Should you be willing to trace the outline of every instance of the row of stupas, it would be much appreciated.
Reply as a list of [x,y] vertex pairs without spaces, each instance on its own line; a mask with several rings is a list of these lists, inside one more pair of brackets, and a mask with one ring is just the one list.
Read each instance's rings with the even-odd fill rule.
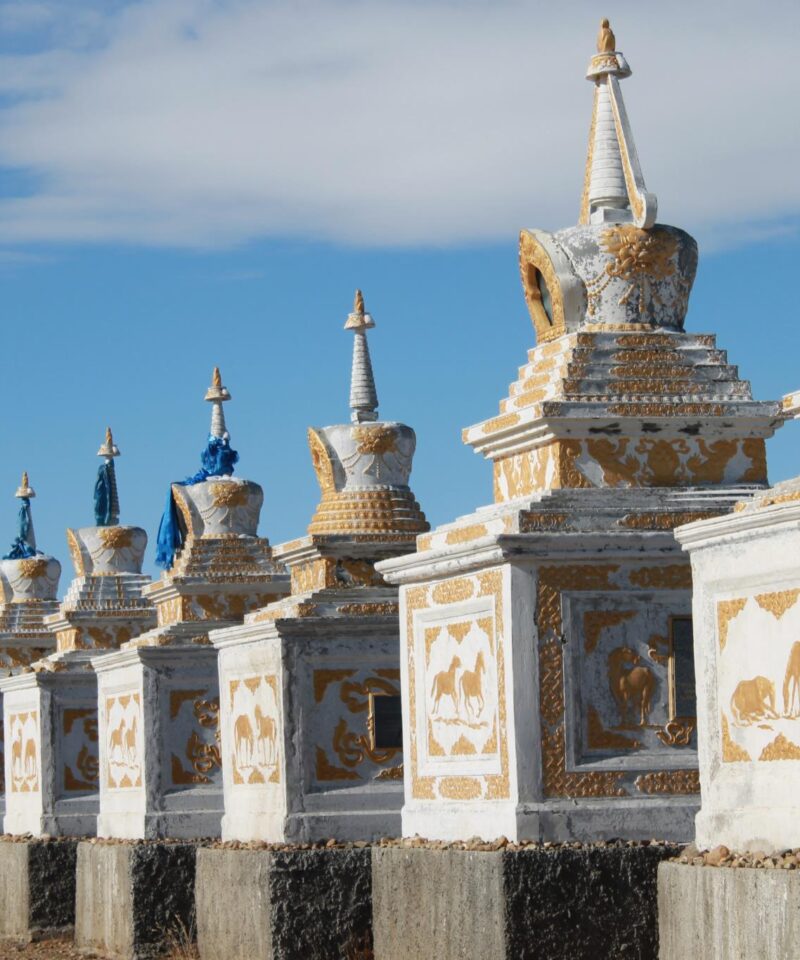
[[308,439],[322,497],[305,536],[274,549],[258,532],[262,487],[237,477],[222,405],[231,398],[217,371],[205,399],[212,404],[211,429],[199,473],[171,486],[158,537],[157,559],[166,573],[152,584],[140,573],[146,533],[119,523],[112,437],[107,436],[96,494],[97,525],[68,532],[76,576],[61,605],[55,600],[59,563],[34,549],[28,481],[23,480],[20,537],[0,569],[7,598],[0,610],[0,643],[13,676],[1,683],[6,740],[6,831],[139,838],[221,836],[230,839],[298,840],[403,835],[524,838],[689,837],[698,806],[697,713],[693,666],[691,567],[672,534],[677,525],[723,514],[767,486],[764,442],[787,416],[778,402],[757,402],[711,334],[686,333],[684,321],[697,264],[697,246],[687,232],[656,223],[656,197],[646,189],[619,86],[631,71],[605,20],[588,70],[594,101],[580,223],[557,233],[522,230],[519,249],[523,288],[537,340],[498,414],[464,432],[464,441],[494,463],[494,503],[431,532],[408,486],[416,435],[402,423],[380,421],[367,337],[373,322],[359,293],[345,327],[354,334],[349,423],[309,430]]
[[[305,537],[274,549],[257,531],[264,494],[260,485],[233,475],[239,454],[232,448],[222,405],[232,398],[216,368],[205,399],[212,404],[211,425],[199,472],[170,486],[158,534],[156,560],[165,573],[154,582],[140,572],[148,537],[142,528],[121,525],[114,460],[120,453],[109,430],[98,454],[103,460],[95,487],[95,525],[66,531],[76,575],[60,605],[56,597],[61,564],[37,550],[31,515],[32,490],[23,476],[19,533],[1,569],[7,596],[0,613],[7,679],[1,682],[7,741],[4,830],[9,833],[140,838],[218,836],[224,809],[226,836],[262,836],[266,828],[278,838],[387,832],[386,814],[399,832],[402,789],[397,589],[385,584],[374,564],[413,549],[416,535],[429,527],[408,485],[416,442],[414,431],[403,423],[379,421],[377,394],[366,335],[374,323],[359,290],[345,326],[354,336],[349,422],[307,432],[321,497]],[[292,726],[298,749],[286,750],[279,739]]]

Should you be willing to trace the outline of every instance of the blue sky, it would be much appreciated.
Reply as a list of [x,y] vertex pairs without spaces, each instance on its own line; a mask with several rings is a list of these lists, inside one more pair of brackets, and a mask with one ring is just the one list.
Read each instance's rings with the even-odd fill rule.
[[[592,93],[582,76],[596,34],[597,5],[578,2],[561,13],[537,4],[432,2],[399,6],[389,0],[287,3],[197,0],[62,4],[0,3],[0,282],[3,292],[6,455],[0,464],[0,545],[14,536],[15,490],[24,467],[38,493],[33,512],[39,545],[64,562],[63,588],[71,576],[63,528],[91,523],[96,451],[108,422],[124,454],[117,463],[123,521],[144,525],[153,540],[167,484],[196,469],[210,410],[202,398],[215,363],[235,399],[225,409],[241,472],[265,486],[262,530],[275,543],[303,533],[319,497],[305,441],[306,427],[346,420],[351,341],[342,327],[358,285],[378,325],[370,336],[382,416],[411,423],[419,435],[412,485],[431,521],[441,523],[491,500],[491,466],[460,444],[460,428],[493,415],[534,339],[517,276],[516,239],[520,225],[554,229],[575,222]],[[624,89],[648,186],[659,195],[660,217],[697,235],[702,254],[686,328],[715,334],[760,398],[772,399],[800,386],[797,358],[798,124],[789,121],[800,91],[789,57],[800,19],[792,4],[771,4],[757,34],[739,29],[748,7],[734,3],[725,22],[681,2],[670,9],[683,34],[680,62],[675,62],[675,42],[639,4],[616,2],[603,7],[635,72]],[[772,481],[800,472],[796,428],[790,423],[768,445]],[[743,58],[760,64],[746,88],[738,84]]]

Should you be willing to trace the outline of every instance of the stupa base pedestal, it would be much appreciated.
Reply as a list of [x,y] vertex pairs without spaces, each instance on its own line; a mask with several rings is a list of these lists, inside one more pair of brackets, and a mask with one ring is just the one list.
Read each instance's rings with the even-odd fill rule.
[[695,794],[683,797],[668,797],[643,800],[582,800],[580,804],[567,800],[533,804],[458,801],[450,803],[406,803],[402,812],[402,835],[407,837],[420,836],[431,840],[456,841],[472,836],[491,841],[503,837],[511,841],[588,842],[613,839],[640,840],[667,838],[670,842],[687,843],[694,837],[695,819],[701,802]]
[[4,832],[17,835],[80,837],[95,835],[98,809],[97,714],[97,682],[85,654],[66,654],[57,664],[58,670],[24,674],[8,679],[4,702],[6,728],[36,756],[41,758],[41,784],[35,767],[12,763],[10,772],[13,789],[7,794],[5,815],[3,819]]
[[517,849],[479,849],[396,846],[373,848],[372,891],[375,956],[385,960],[485,960],[525,960],[543,956],[551,960],[594,960],[598,957],[635,956],[641,960],[657,960],[656,871],[660,861],[679,852],[679,847],[660,844],[634,845],[620,844]]
[[194,889],[196,848],[193,844],[152,842],[135,844],[116,842],[91,841],[78,844],[75,940],[78,949],[124,960],[144,960],[162,953],[166,947],[188,946],[194,939]]
[[218,687],[216,652],[212,647],[187,644],[175,646],[142,646],[122,650],[93,660],[98,676],[101,751],[99,837],[154,840],[165,838],[187,840],[219,836],[223,805],[219,749],[217,741]]
[[198,850],[196,879],[198,948],[203,960],[250,960],[255,957],[289,960],[339,960],[343,957],[367,956],[371,943],[371,850],[367,847],[302,850],[256,850],[233,848],[203,848]]
[[684,960],[689,957],[701,957],[705,960],[736,960],[743,957],[776,960],[795,960],[800,933],[800,874],[795,870],[716,867],[677,863],[662,863],[658,870],[658,922],[661,960]]
[[75,916],[76,858],[77,840],[5,840],[0,843],[0,938],[22,942],[59,937],[68,937],[72,932]]

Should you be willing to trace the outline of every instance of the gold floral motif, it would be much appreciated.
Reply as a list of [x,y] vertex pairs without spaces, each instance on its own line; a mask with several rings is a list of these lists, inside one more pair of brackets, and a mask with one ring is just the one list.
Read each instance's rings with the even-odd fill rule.
[[721,725],[721,735],[722,757],[723,762],[731,762],[750,761],[751,758],[748,752],[743,748],[731,737],[729,727],[728,720],[723,711],[720,715]]
[[337,612],[344,616],[396,616],[399,611],[399,604],[394,602],[365,602],[359,603],[353,602],[351,603],[340,604],[337,608]]
[[325,752],[320,746],[316,746],[315,751],[315,759],[316,757],[315,769],[316,779],[321,782],[349,780],[349,781],[360,780],[361,778],[360,774],[354,770],[336,766],[329,761]]
[[[605,266],[603,272],[587,284],[590,299],[589,314],[594,314],[596,301],[613,277],[621,279],[629,285],[619,300],[619,305],[625,305],[634,293],[638,293],[639,313],[645,314],[649,297],[658,299],[651,282],[665,279],[676,273],[673,258],[677,249],[677,238],[666,230],[656,228],[645,230],[631,224],[620,224],[603,231],[600,243],[603,249],[615,258]],[[633,203],[636,193],[636,187],[630,182],[627,188]]]
[[47,559],[35,557],[31,558],[22,559],[18,561],[19,567],[19,574],[22,579],[29,579],[33,580],[46,575],[48,563]]
[[763,609],[769,612],[779,621],[785,613],[795,605],[800,595],[800,588],[757,595],[754,598],[759,606]]
[[214,507],[225,508],[230,508],[242,506],[246,506],[249,498],[249,492],[246,485],[233,482],[225,483],[212,483],[211,488],[212,502]]
[[644,567],[636,568],[630,571],[629,578],[632,585],[645,589],[691,589],[692,585],[691,565],[686,564]]
[[448,604],[468,599],[474,594],[475,588],[475,584],[473,580],[465,578],[457,578],[440,582],[433,588],[432,595],[432,600],[438,604]]
[[670,794],[685,795],[696,794],[700,792],[699,772],[695,770],[671,770],[648,773],[638,776],[634,782],[636,789],[645,794]]
[[473,777],[444,777],[439,780],[439,795],[443,798],[457,800],[466,800],[479,799],[482,795],[481,782]]
[[606,729],[598,712],[594,706],[589,704],[587,714],[587,746],[591,749],[636,749],[641,747],[641,742],[635,739],[631,739],[615,731]]
[[334,752],[342,764],[348,768],[353,768],[367,760],[376,764],[383,764],[389,762],[400,752],[399,748],[392,748],[384,750],[377,750],[372,747],[371,738],[366,734],[357,734],[349,730],[345,719],[340,719],[334,730],[332,744]]
[[725,407],[721,404],[703,403],[640,402],[636,403],[622,403],[608,404],[608,413],[614,416],[639,418],[644,417],[703,416],[712,416],[717,417],[725,415]]
[[100,527],[97,531],[99,539],[105,549],[113,550],[127,548],[132,545],[133,535],[133,530],[124,527],[112,526],[110,527]]
[[520,421],[520,414],[512,412],[496,417],[485,422],[482,427],[482,432],[484,435],[494,433],[515,425]]
[[779,735],[763,749],[759,757],[759,761],[794,760],[800,760],[800,747],[788,739],[782,734],[778,734]]
[[724,650],[727,640],[730,621],[734,619],[744,608],[747,602],[747,598],[738,598],[717,602],[717,611],[718,636],[720,651]]
[[547,513],[541,512],[527,511],[520,514],[519,527],[519,533],[527,533],[559,529],[563,528],[568,522],[570,518],[568,514],[560,513]]
[[361,425],[352,428],[351,434],[352,438],[357,444],[357,453],[362,454],[370,454],[376,456],[381,456],[385,454],[395,452],[397,448],[397,438],[394,428],[386,426],[370,426]]
[[584,612],[584,649],[588,655],[595,650],[600,637],[601,631],[618,625],[637,616],[637,611],[620,611],[594,610]]
[[664,727],[656,731],[656,736],[665,746],[676,747],[688,746],[695,728],[696,722],[691,719],[676,718],[667,722]]
[[629,529],[646,529],[669,530],[682,525],[701,520],[707,519],[721,515],[723,511],[707,511],[664,513],[629,514],[618,521],[618,525]]
[[449,531],[446,536],[446,543],[449,545],[469,542],[489,534],[485,524],[475,524],[458,529]]

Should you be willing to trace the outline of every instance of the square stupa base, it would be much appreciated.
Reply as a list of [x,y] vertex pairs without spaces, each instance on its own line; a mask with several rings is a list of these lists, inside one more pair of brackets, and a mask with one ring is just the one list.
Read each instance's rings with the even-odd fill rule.
[[78,842],[74,840],[55,840],[4,838],[0,843],[0,937],[21,942],[72,935],[75,915],[76,869],[76,853]]
[[797,870],[716,867],[664,862],[658,868],[658,918],[660,945],[660,960],[685,960],[691,956],[707,960],[739,960],[743,958],[778,960],[797,960],[800,937],[800,874]]
[[668,844],[617,844],[571,845],[504,850],[395,846],[373,848],[373,916],[375,956],[383,960],[510,960],[595,960],[599,957],[634,957],[638,960],[658,960],[656,879],[659,862],[678,853],[681,847]]
[[344,957],[371,956],[371,869],[370,848],[284,849],[203,848],[197,851],[197,945],[202,960],[338,960]]
[[196,845],[185,843],[104,841],[98,840],[78,844],[75,942],[80,951],[96,953],[119,960],[148,960],[164,951],[166,947],[191,943],[194,937],[194,890]]

